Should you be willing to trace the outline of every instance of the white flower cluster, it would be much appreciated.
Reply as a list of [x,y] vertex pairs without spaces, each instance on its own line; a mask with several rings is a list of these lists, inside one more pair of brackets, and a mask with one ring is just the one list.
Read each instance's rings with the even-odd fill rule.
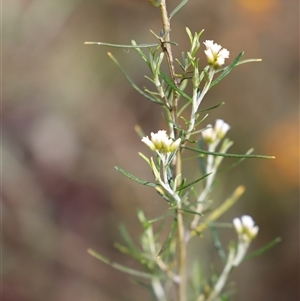
[[209,144],[211,144],[222,139],[226,134],[230,128],[229,124],[228,124],[221,119],[217,119],[215,123],[214,129],[210,124],[202,133],[202,136],[205,141]]
[[256,226],[251,216],[245,215],[240,218],[234,218],[233,220],[233,224],[235,228],[238,235],[240,241],[247,243],[251,242],[257,235],[260,227]]
[[249,215],[245,215],[240,218],[234,218],[233,220],[233,224],[236,231],[238,235],[239,240],[235,256],[232,262],[233,266],[237,266],[241,263],[245,256],[252,240],[257,236],[260,227],[256,226],[253,220],[252,217],[248,216]]
[[204,51],[207,57],[208,63],[216,69],[217,69],[221,66],[224,65],[226,57],[227,58],[229,58],[229,51],[221,46],[213,42],[215,41],[211,40],[206,40],[204,43],[205,47],[206,45],[206,50]]
[[151,132],[151,139],[147,138],[149,136],[143,137],[141,141],[145,143],[152,151],[157,151],[161,153],[170,153],[176,151],[180,145],[181,139],[179,138],[175,141],[172,140],[167,134],[165,130],[161,130],[156,133]]

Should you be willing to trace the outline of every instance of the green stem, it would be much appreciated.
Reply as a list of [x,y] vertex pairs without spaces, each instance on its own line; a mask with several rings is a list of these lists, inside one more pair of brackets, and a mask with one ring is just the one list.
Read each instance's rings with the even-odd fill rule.
[[174,63],[171,47],[170,43],[170,33],[169,35],[170,29],[170,22],[166,6],[166,0],[161,0],[160,6],[164,35],[165,35],[163,41],[163,50],[166,54],[171,77],[173,82],[177,87],[177,80],[175,72]]
[[[162,41],[162,49],[166,56],[168,63],[169,70],[172,81],[176,87],[179,85],[179,81],[176,75],[174,66],[174,62],[171,45],[169,42],[170,42],[170,21],[167,10],[166,4],[166,0],[161,0],[160,6],[163,28],[164,36],[161,41]],[[177,115],[178,97],[177,93],[174,89],[172,95],[172,97],[171,108],[169,109],[172,116],[172,119],[173,123],[170,123],[170,127],[173,127],[174,137],[171,138],[176,138],[176,132],[177,132],[173,125],[177,123]]]
[[227,262],[219,278],[212,291],[206,300],[207,301],[214,301],[219,295],[224,287],[227,280],[230,272],[232,269],[233,265],[232,265],[235,253],[235,250],[230,248]]
[[184,239],[184,234],[185,230],[184,229],[183,216],[181,208],[181,203],[180,203],[176,212],[177,214],[177,221],[178,239],[179,243],[178,252],[178,261],[179,267],[178,272],[179,270],[180,281],[178,284],[178,300],[181,301],[185,301],[186,299],[186,291],[185,287],[186,277],[185,267],[186,263],[186,247]]
[[[186,258],[186,245],[184,240],[185,232],[183,218],[183,214],[181,209],[182,205],[179,199],[177,203],[177,208],[176,213],[177,221],[178,243],[178,270],[179,280],[180,280],[177,284],[177,301],[186,301],[186,276],[185,272]],[[166,0],[161,0],[160,7],[163,26],[164,36],[162,40],[162,49],[166,55],[168,63],[170,75],[172,80],[173,84],[178,87],[179,81],[177,77],[175,72],[174,63],[171,46],[169,42],[170,40],[170,19],[168,15],[166,4]],[[178,124],[177,123],[178,95],[174,88],[172,96],[171,108],[169,108],[169,112],[171,116],[171,120],[169,123],[170,128],[170,132],[174,138],[178,137],[177,136],[177,131],[174,125]],[[175,178],[177,178],[177,183],[180,184],[181,182],[181,151],[179,150],[176,155],[173,165],[175,168]]]
[[198,87],[194,87],[193,92],[192,109],[191,113],[189,126],[187,131],[187,135],[186,138],[189,139],[190,135],[193,130],[195,126],[197,114],[198,109],[204,97],[208,91],[212,82],[214,74],[215,73],[213,69],[211,69],[209,73],[209,78],[208,82],[206,82],[205,86],[204,86],[202,91],[198,97],[197,93]]
[[[178,273],[180,278],[180,282],[178,284],[178,300],[181,301],[185,301],[186,299],[186,252],[185,231],[183,218],[182,203],[180,202],[179,201],[176,212],[177,218],[178,245]],[[181,155],[181,150],[178,150],[177,154],[176,165],[176,176],[178,176],[177,181],[177,185],[181,183],[181,170],[182,166]]]

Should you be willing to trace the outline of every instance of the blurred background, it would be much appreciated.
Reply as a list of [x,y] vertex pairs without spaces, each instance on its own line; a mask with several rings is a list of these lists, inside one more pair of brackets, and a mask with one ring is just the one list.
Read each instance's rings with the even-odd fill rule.
[[[136,263],[114,250],[113,243],[121,240],[117,225],[123,222],[134,237],[141,231],[135,212],[136,208],[143,208],[148,218],[157,216],[166,210],[166,206],[155,192],[132,182],[113,169],[118,164],[135,175],[148,180],[152,178],[145,163],[138,155],[138,151],[150,154],[134,131],[134,125],[139,124],[147,134],[165,127],[161,117],[161,108],[154,106],[134,91],[107,55],[110,50],[140,87],[148,84],[144,77],[147,71],[136,51],[84,45],[83,41],[100,41],[129,44],[132,38],[139,43],[156,43],[149,29],[158,33],[161,28],[159,12],[145,0],[84,0],[9,0],[2,3],[2,233],[2,296],[5,301],[134,300],[149,299],[146,291],[138,287],[125,275],[108,267],[87,254],[86,249],[91,248],[132,268]],[[232,170],[221,174],[214,196],[217,201],[222,201],[239,185],[246,185],[246,192],[239,202],[221,221],[229,221],[236,216],[250,213],[261,229],[251,247],[252,252],[279,236],[283,241],[260,257],[245,263],[230,275],[238,290],[231,300],[251,301],[255,300],[292,301],[299,300],[299,48],[299,1],[261,0],[203,0],[191,1],[173,18],[171,39],[180,45],[173,50],[178,55],[189,48],[185,27],[189,27],[192,32],[206,29],[200,40],[213,39],[231,52],[231,60],[241,51],[245,51],[244,58],[262,58],[262,62],[244,65],[237,68],[208,94],[202,106],[207,108],[224,100],[225,105],[211,112],[207,122],[213,123],[216,118],[222,118],[232,126],[227,136],[235,142],[230,152],[243,153],[253,146],[256,154],[276,155],[276,160],[247,160]],[[209,240],[207,246],[201,244],[201,260],[210,260],[214,251]],[[200,175],[191,164],[186,171],[193,178]],[[169,12],[181,1],[169,1]],[[203,47],[199,54],[204,60]]]

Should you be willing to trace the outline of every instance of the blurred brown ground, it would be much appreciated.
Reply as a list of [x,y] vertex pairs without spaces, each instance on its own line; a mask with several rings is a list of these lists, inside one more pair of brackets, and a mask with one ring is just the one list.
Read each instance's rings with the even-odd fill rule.
[[[146,133],[163,127],[160,110],[142,98],[132,89],[119,71],[105,54],[111,50],[138,85],[143,86],[146,82],[143,76],[147,71],[134,51],[82,45],[84,41],[102,41],[128,44],[132,38],[138,42],[156,42],[148,30],[160,31],[160,18],[157,10],[149,5],[147,0],[116,1],[44,0],[8,0],[2,6],[2,194],[2,298],[7,301],[132,300],[149,300],[144,290],[138,288],[124,275],[91,258],[85,251],[90,247],[128,266],[135,266],[132,261],[114,251],[113,242],[120,241],[117,227],[120,222],[125,223],[132,234],[137,236],[140,230],[135,214],[135,208],[142,207],[148,216],[154,217],[166,209],[165,205],[151,189],[140,187],[115,171],[113,165],[119,165],[138,176],[151,179],[149,171],[137,151],[147,152],[133,130],[134,125],[140,124]],[[231,152],[245,152],[251,147],[255,147],[255,153],[275,155],[277,160],[247,160],[231,171],[221,174],[215,199],[223,200],[237,185],[244,184],[248,190],[235,208],[224,217],[224,222],[244,213],[252,215],[260,228],[260,232],[252,247],[252,251],[279,236],[283,241],[261,257],[245,263],[230,277],[236,282],[238,291],[232,300],[245,301],[299,301],[299,31],[298,1],[262,0],[203,0],[191,1],[172,20],[172,40],[178,42],[177,54],[188,49],[188,41],[184,28],[189,27],[192,32],[206,29],[201,40],[212,39],[231,51],[231,60],[241,51],[245,51],[245,58],[262,58],[263,62],[239,66],[206,97],[204,107],[224,101],[226,105],[210,113],[209,122],[221,117],[233,126],[228,135],[235,143]],[[170,1],[169,7],[174,7],[180,1]],[[189,174],[196,177],[198,171],[190,169]]]

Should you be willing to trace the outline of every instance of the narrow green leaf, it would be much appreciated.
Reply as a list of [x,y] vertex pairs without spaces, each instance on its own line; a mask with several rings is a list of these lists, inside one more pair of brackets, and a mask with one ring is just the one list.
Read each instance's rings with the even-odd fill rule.
[[189,101],[187,101],[180,109],[177,114],[177,116],[181,116],[182,119],[181,113],[182,114],[183,113],[185,109],[189,106],[191,102]]
[[155,188],[157,192],[164,200],[168,202],[170,206],[173,206],[175,203],[174,199],[167,194],[161,187],[157,187]]
[[175,191],[180,191],[185,189],[193,185],[202,180],[211,174],[212,173],[209,173],[197,179],[186,185],[182,187],[180,187]]
[[216,229],[212,223],[209,226],[210,232],[211,230],[211,235],[214,246],[216,249],[219,255],[223,262],[223,263],[227,263],[226,262],[227,257],[221,242],[219,238],[219,237],[218,233]]
[[185,28],[187,33],[190,40],[191,45],[193,41],[193,36],[189,28],[187,27]]
[[133,257],[134,257],[133,253],[129,248],[124,246],[119,243],[114,243],[114,247],[120,252],[124,254],[129,255]]
[[[160,178],[160,174],[159,170],[158,170],[156,165],[152,157],[150,159],[150,167],[156,180],[159,180]],[[158,184],[157,186],[159,186]],[[157,159],[158,161],[158,158]]]
[[160,35],[157,35],[154,31],[150,30],[150,31],[154,36],[156,39],[160,40],[161,39],[163,34],[165,34],[167,33],[163,33],[161,30]]
[[[240,65],[252,62],[260,62],[263,60],[261,59],[247,59],[243,60],[240,60],[236,65],[236,66],[240,66]],[[221,68],[215,71],[215,73],[220,73],[224,71],[225,69],[226,71],[227,66],[223,68]]]
[[[155,85],[155,81],[151,78],[150,77],[145,75],[144,77],[149,80],[149,81]],[[146,91],[150,94],[149,91],[150,90]],[[157,91],[156,93],[158,94]],[[146,90],[145,88],[144,90]],[[154,92],[152,92],[152,93],[153,93]],[[151,92],[151,91],[150,91],[150,92]]]
[[185,69],[181,62],[176,58],[175,60],[183,71],[185,71]]
[[134,250],[135,252],[136,248],[125,226],[126,225],[121,224],[120,226],[119,224],[119,231],[122,238],[126,244],[127,246],[130,250]]
[[214,106],[204,109],[198,110],[198,112],[203,112],[207,111],[212,110],[221,106],[225,104],[225,102],[222,102]]
[[[139,48],[135,48],[135,49],[142,58],[146,63],[151,70],[150,62],[148,58],[143,51]],[[131,41],[132,45],[137,46],[136,42],[133,40]]]
[[153,219],[147,221],[150,223],[154,223],[161,220],[166,218],[167,217],[168,217],[174,213],[171,212],[166,212],[168,213],[164,214],[163,215]]
[[193,210],[191,210],[184,208],[179,209],[182,211],[190,214],[203,216],[203,214],[195,211]]
[[138,153],[140,157],[141,157],[147,162],[150,167],[151,167],[151,163],[150,160],[142,153],[140,152]]
[[148,221],[144,213],[141,209],[137,209],[137,216],[144,230],[146,230],[150,227],[152,227]]
[[150,181],[145,181],[134,176],[120,167],[119,166],[115,166],[115,169],[126,176],[127,177],[132,180],[136,182],[146,186],[155,187],[159,186],[158,184],[149,182]]
[[[194,128],[195,128],[205,120],[209,115],[210,114],[206,114],[206,115],[202,117],[199,121],[197,121]],[[198,113],[196,119],[198,119],[199,115]],[[192,134],[194,133],[193,131]]]
[[263,60],[261,59],[244,59],[246,60],[242,60],[238,62],[236,66],[237,66],[248,63],[253,62],[260,62]]
[[177,221],[174,219],[172,223],[171,229],[169,234],[161,249],[158,254],[157,257],[160,257],[167,249],[170,245],[175,232],[176,228]]
[[[83,43],[87,45],[95,45],[112,47],[117,48],[147,48],[156,47],[160,47],[161,45],[160,43],[142,44],[137,45],[119,44],[115,44],[102,42],[88,41],[87,41]],[[170,41],[164,41],[164,43],[168,43],[173,45],[177,45],[177,43]]]
[[[228,165],[222,168],[218,169],[218,173],[219,173],[229,170],[233,168],[248,158],[239,158],[239,159]],[[248,155],[252,153],[254,149],[253,148],[249,149],[246,153],[246,155]]]
[[133,250],[122,245],[118,243],[114,243],[114,247],[120,252],[124,254],[128,255],[135,259],[143,266],[147,269],[147,265],[148,267],[151,263],[151,260],[145,256],[145,254],[139,250]]
[[268,159],[272,159],[276,158],[274,156],[256,155],[237,154],[231,154],[215,152],[212,152],[198,149],[185,146],[182,148],[188,149],[188,150],[203,154],[213,155],[218,156],[236,158],[255,158]]
[[189,96],[180,89],[173,83],[172,82],[166,75],[161,72],[159,72],[159,74],[164,81],[171,87],[176,91],[183,97],[190,101],[191,103],[192,99]]
[[87,252],[92,256],[118,270],[133,276],[141,277],[151,279],[154,277],[153,275],[143,272],[132,269],[124,266],[115,262],[114,262],[91,249],[88,249]]
[[238,55],[230,65],[225,68],[223,72],[222,72],[220,76],[218,76],[212,83],[211,82],[210,89],[218,83],[226,76],[227,76],[238,63],[244,53],[245,52],[242,52],[238,54]]
[[[206,174],[206,159],[204,155],[205,154],[200,154],[198,160],[197,159],[198,163],[199,169],[201,173],[202,174]],[[201,148],[203,144],[203,139],[200,139],[198,142],[198,146]]]
[[139,125],[135,125],[134,128],[135,131],[141,139],[146,136],[145,135],[145,134],[142,129]]
[[[227,153],[228,149],[234,144],[232,140],[231,142],[228,138],[225,138],[223,141],[221,146],[219,150],[220,153]],[[217,156],[214,161],[214,165],[217,170],[219,166],[220,165],[224,158],[223,156]]]
[[185,4],[188,4],[186,3],[190,0],[184,0],[176,7],[175,8],[170,14],[169,17],[170,20]]
[[259,249],[246,256],[244,260],[248,260],[252,259],[261,255],[270,249],[275,245],[281,242],[282,240],[279,236],[272,241],[266,244],[266,245]]
[[164,105],[164,103],[159,101],[156,99],[152,97],[139,88],[131,79],[125,71],[121,66],[114,56],[109,52],[108,51],[108,55],[118,67],[128,81],[135,90],[143,96],[151,101],[160,105]]

